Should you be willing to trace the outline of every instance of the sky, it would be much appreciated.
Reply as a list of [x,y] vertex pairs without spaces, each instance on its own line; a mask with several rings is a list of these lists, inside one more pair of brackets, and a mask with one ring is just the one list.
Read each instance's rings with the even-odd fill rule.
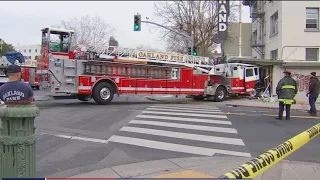
[[[6,42],[14,45],[15,46],[40,44],[41,40],[41,29],[47,27],[58,24],[63,20],[68,20],[77,17],[88,15],[99,16],[115,29],[114,33],[112,35],[118,40],[120,47],[134,48],[141,45],[145,46],[149,46],[155,49],[165,50],[165,43],[159,38],[160,34],[155,31],[154,25],[148,24],[141,24],[141,32],[133,32],[133,15],[137,13],[141,14],[143,21],[148,17],[150,21],[156,21],[153,13],[154,5],[154,1],[69,1],[7,1],[0,1],[0,37]],[[242,22],[251,22],[249,15],[249,8],[243,5]]]

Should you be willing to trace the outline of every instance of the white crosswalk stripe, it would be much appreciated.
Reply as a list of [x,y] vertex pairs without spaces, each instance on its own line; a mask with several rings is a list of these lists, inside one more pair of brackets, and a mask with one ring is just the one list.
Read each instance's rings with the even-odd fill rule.
[[152,149],[200,155],[211,156],[217,154],[251,157],[242,139],[237,138],[238,134],[236,129],[232,127],[232,123],[228,119],[224,112],[210,105],[198,105],[176,104],[176,105],[159,104],[151,106],[144,111],[129,122],[127,126],[121,128],[119,132],[109,138],[108,141],[110,142]]
[[[157,108],[147,108],[147,110],[156,111],[160,111],[175,112],[184,112],[187,110],[185,109],[173,109]],[[219,111],[201,111],[197,110],[197,111],[192,110],[188,110],[188,113],[193,113],[208,114],[224,114],[223,112]]]

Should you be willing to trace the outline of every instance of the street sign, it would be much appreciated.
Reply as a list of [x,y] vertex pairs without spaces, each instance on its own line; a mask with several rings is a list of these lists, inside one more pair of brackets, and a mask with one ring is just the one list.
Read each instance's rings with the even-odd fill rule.
[[228,25],[229,7],[229,0],[219,0],[217,1],[218,7],[218,37],[220,41],[225,40],[227,39],[228,31]]

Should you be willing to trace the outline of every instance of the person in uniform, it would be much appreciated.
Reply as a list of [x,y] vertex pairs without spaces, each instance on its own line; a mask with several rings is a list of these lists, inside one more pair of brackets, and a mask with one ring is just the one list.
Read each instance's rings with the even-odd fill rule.
[[307,96],[309,99],[310,110],[307,112],[312,116],[316,116],[317,114],[316,106],[315,104],[317,100],[319,93],[320,83],[317,77],[316,76],[316,72],[312,72],[311,75],[309,86],[309,90],[307,94]]
[[8,66],[7,73],[9,81],[4,84],[0,87],[0,99],[4,102],[20,101],[31,102],[33,101],[33,96],[34,94],[32,89],[30,85],[21,81],[21,70],[20,66],[14,64]]
[[283,119],[283,115],[284,107],[286,107],[286,120],[289,120],[290,118],[290,108],[294,101],[294,97],[296,96],[297,92],[297,83],[291,76],[291,72],[288,70],[284,70],[284,77],[279,81],[277,86],[276,88],[276,92],[278,96],[279,104],[279,110],[278,117],[275,118],[281,120]]

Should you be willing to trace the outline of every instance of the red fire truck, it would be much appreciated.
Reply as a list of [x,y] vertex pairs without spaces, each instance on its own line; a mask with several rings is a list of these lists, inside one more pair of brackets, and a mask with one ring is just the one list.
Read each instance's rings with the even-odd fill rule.
[[[21,64],[19,63],[21,68],[22,78],[21,80],[26,83],[29,83],[32,88],[38,90],[39,88],[39,81],[35,74],[36,72],[36,60],[26,60],[25,62]],[[0,85],[4,84],[4,83],[8,82],[8,78],[5,72],[7,68],[11,63],[3,56],[4,57],[0,57]]]
[[69,30],[50,28],[44,28],[42,31],[42,43],[41,56],[38,65],[38,73],[41,87],[52,93],[53,98],[66,98],[75,97],[82,101],[87,101],[93,98],[96,103],[104,105],[111,102],[115,94],[159,94],[188,95],[197,100],[206,99],[217,101],[223,101],[227,94],[246,94],[253,90],[256,82],[259,78],[259,71],[258,67],[247,64],[233,63],[214,65],[207,57],[203,57],[172,53],[151,52],[111,46],[106,47],[96,48],[92,51],[70,51],[70,46],[74,32]]

